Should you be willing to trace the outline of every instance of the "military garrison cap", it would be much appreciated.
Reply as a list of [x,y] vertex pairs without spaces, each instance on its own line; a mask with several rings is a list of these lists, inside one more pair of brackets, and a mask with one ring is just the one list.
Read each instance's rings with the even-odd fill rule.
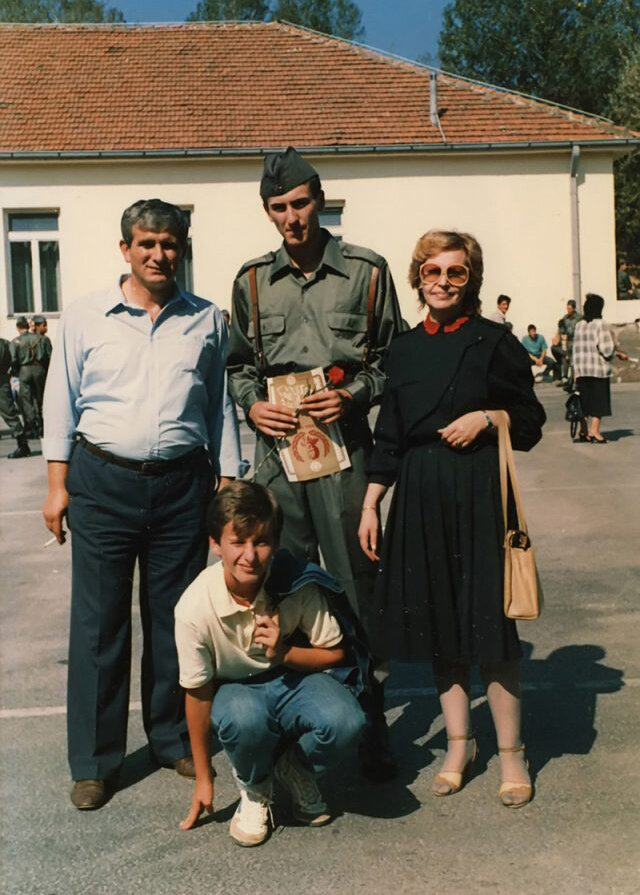
[[283,194],[317,176],[317,171],[290,145],[285,152],[271,153],[265,157],[263,173],[260,185],[260,195],[264,202],[271,197]]
[[23,316],[21,316],[16,319],[16,326],[17,328],[21,328],[28,329],[29,324],[27,318]]
[[33,320],[34,325],[38,325],[43,324],[47,322],[45,317],[41,315],[36,315],[32,318]]

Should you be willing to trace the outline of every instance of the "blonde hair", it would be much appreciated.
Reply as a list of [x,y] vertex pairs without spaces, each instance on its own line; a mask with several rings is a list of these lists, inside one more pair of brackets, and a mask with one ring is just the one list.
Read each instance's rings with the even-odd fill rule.
[[478,313],[480,309],[480,301],[479,294],[483,279],[483,261],[482,250],[478,242],[471,234],[454,231],[448,231],[433,229],[423,234],[418,240],[414,249],[409,269],[408,279],[410,284],[418,293],[418,299],[421,305],[425,306],[426,302],[421,290],[420,268],[425,261],[442,251],[461,250],[465,252],[469,269],[469,280],[464,289],[462,306],[467,313]]

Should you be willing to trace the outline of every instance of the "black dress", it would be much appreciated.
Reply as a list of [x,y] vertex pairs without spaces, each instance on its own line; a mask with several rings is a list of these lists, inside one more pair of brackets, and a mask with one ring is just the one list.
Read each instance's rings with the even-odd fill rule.
[[387,485],[397,482],[386,527],[370,622],[373,652],[381,656],[409,660],[441,659],[448,662],[489,663],[519,658],[520,647],[515,624],[504,616],[502,590],[504,531],[500,498],[497,439],[483,435],[468,449],[460,450],[444,446],[437,431],[468,411],[483,409],[506,409],[511,416],[511,436],[514,449],[529,450],[539,440],[546,413],[535,397],[528,353],[503,325],[474,316],[455,331],[428,334],[422,324],[393,341],[386,363],[388,379],[375,432],[375,445],[369,464],[369,480]]

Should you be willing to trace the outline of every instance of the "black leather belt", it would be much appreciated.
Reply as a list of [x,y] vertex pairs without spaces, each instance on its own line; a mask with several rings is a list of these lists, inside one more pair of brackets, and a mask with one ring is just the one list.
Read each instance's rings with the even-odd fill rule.
[[135,471],[145,475],[162,475],[174,469],[184,466],[192,466],[197,457],[206,455],[205,447],[198,447],[179,457],[168,460],[160,460],[138,461],[121,457],[104,450],[89,442],[82,436],[78,436],[78,444],[91,453],[111,464]]

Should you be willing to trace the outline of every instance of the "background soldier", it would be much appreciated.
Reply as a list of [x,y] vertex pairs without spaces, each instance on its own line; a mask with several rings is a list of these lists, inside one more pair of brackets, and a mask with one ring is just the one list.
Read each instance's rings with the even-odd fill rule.
[[42,405],[47,372],[51,355],[52,345],[46,333],[47,325],[45,318],[38,315],[33,318],[35,331],[32,333],[28,331],[28,323],[24,317],[18,318],[17,325],[20,334],[12,342],[13,365],[20,381],[20,402],[25,421],[25,435],[36,438],[43,435],[42,412]]
[[[325,205],[318,172],[290,146],[285,152],[266,156],[260,191],[265,211],[284,240],[280,249],[245,263],[235,279],[228,368],[231,393],[244,411],[257,436],[255,462],[256,480],[272,490],[283,509],[285,522],[280,544],[302,559],[319,562],[319,549],[328,571],[339,580],[365,626],[375,567],[360,550],[357,533],[366,485],[365,464],[372,444],[367,412],[381,396],[384,380],[381,364],[383,351],[402,326],[394,285],[385,259],[371,250],[337,241],[319,225],[319,215]],[[273,440],[293,432],[298,422],[290,408],[267,402],[266,377],[321,367],[326,371],[336,365],[344,374],[344,387],[319,392],[303,398],[302,409],[324,424],[339,421],[352,466],[335,474],[304,482],[288,482]],[[386,742],[381,686],[374,726],[383,742],[362,751],[363,771],[376,779],[390,776],[396,770]]]
[[551,349],[554,357],[561,365],[561,382],[569,392],[572,386],[569,381],[574,334],[577,323],[582,319],[582,315],[576,311],[576,300],[570,299],[566,305],[566,313],[558,322],[558,331]]
[[9,341],[5,339],[0,339],[0,414],[16,439],[17,443],[16,450],[8,454],[8,459],[15,459],[32,456],[26,436],[12,396],[9,376],[12,366],[12,355]]

